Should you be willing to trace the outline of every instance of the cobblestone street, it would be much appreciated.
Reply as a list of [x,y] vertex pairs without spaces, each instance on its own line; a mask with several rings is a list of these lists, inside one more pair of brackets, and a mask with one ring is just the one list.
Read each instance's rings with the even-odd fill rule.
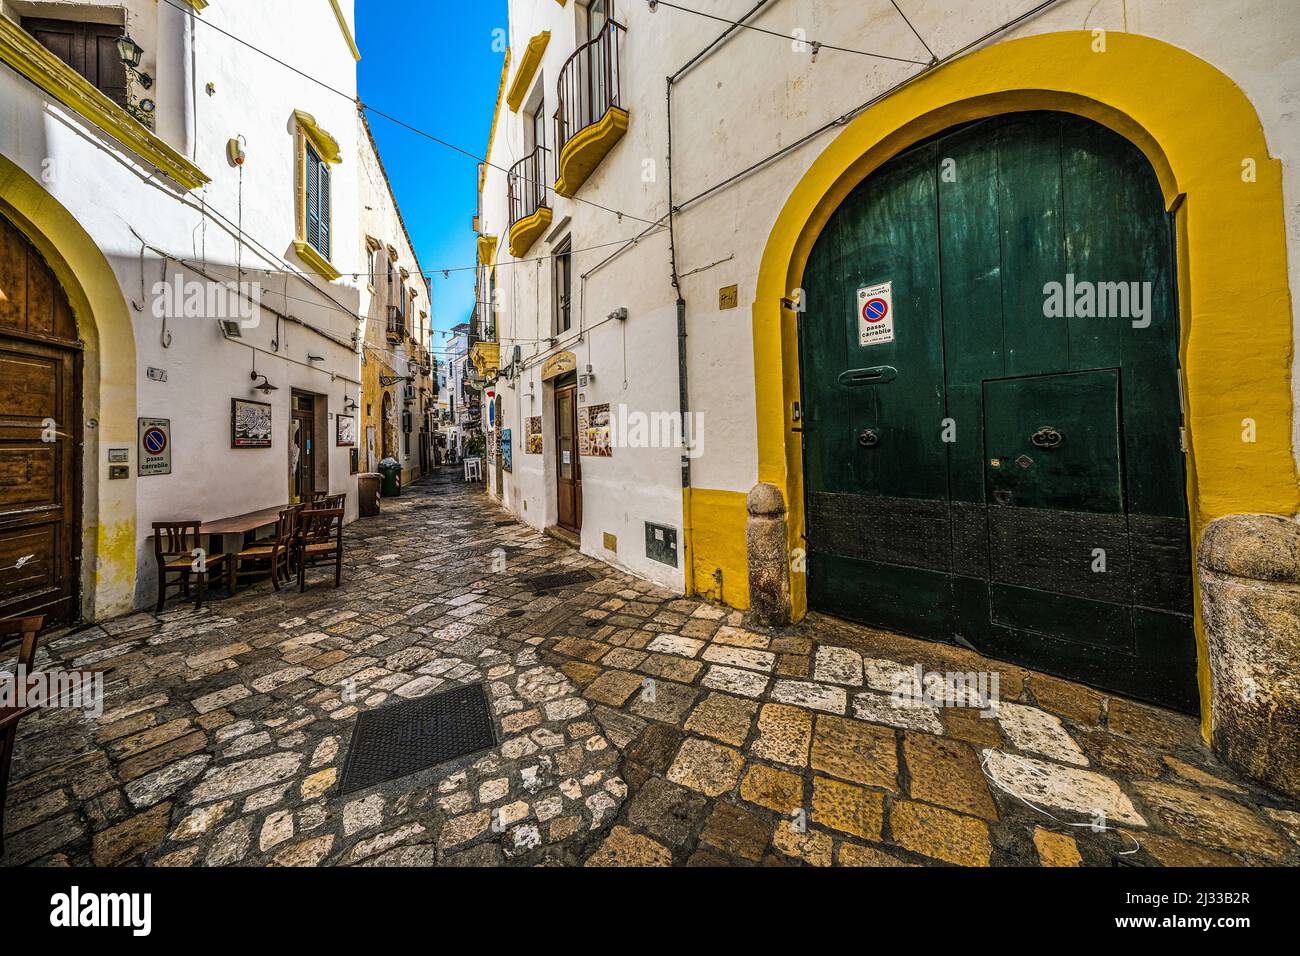
[[[1187,865],[1294,864],[1300,861],[1300,813],[1294,805],[1239,780],[1211,757],[1193,720],[946,647],[816,617],[776,633],[748,627],[741,613],[679,597],[614,570],[505,517],[480,490],[439,475],[384,501],[384,514],[347,528],[343,586],[336,591],[318,571],[303,594],[262,584],[196,611],[182,603],[46,638],[38,665],[106,669],[105,714],[94,721],[75,711],[47,711],[21,725],[9,800],[4,865],[669,865]],[[494,750],[342,797],[337,792],[355,715],[362,710],[478,681],[486,682],[503,743]],[[927,672],[997,672],[1001,703],[995,719],[974,707],[894,706],[893,690],[914,680],[917,663]],[[596,579],[539,595],[527,578],[578,568]]]

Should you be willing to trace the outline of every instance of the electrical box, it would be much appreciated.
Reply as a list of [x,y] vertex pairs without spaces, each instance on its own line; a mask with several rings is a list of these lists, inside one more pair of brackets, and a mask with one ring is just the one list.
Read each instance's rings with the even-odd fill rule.
[[677,528],[645,522],[646,555],[653,560],[674,567],[678,567],[678,537]]

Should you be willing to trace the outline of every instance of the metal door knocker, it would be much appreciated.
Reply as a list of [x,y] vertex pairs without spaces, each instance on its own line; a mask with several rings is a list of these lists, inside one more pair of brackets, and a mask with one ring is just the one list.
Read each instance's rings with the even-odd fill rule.
[[1059,447],[1064,442],[1064,437],[1058,430],[1051,426],[1043,426],[1034,433],[1031,437],[1031,443],[1037,447],[1051,449]]
[[872,429],[865,429],[858,435],[858,442],[861,447],[868,448],[874,447],[878,445],[880,440],[877,432]]

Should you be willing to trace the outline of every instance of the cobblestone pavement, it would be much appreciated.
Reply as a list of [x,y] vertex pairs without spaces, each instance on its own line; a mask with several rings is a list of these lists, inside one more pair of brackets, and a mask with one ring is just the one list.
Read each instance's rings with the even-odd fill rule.
[[[440,475],[384,502],[385,514],[349,527],[343,587],[335,591],[322,571],[304,594],[263,584],[195,611],[179,604],[47,638],[39,665],[107,668],[105,714],[94,720],[74,711],[47,711],[23,722],[6,820],[6,865],[375,865],[494,864],[1183,865],[1295,864],[1300,861],[1300,808],[1234,777],[1201,745],[1195,721],[945,646],[921,642],[820,617],[777,631],[750,628],[738,612],[681,597],[612,569],[510,520],[480,490]],[[336,792],[355,716],[361,710],[477,681],[486,682],[503,743],[493,750],[342,797]],[[996,717],[983,717],[973,698],[942,707],[912,689],[920,673],[994,672],[1001,701]],[[528,577],[586,568],[596,579],[539,595]]]

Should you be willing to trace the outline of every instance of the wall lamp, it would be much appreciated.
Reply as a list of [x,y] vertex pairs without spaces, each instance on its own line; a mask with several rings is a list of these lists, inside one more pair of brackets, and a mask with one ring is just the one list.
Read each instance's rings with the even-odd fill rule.
[[126,31],[115,43],[117,47],[121,61],[134,76],[144,89],[150,89],[153,84],[153,78],[148,74],[138,70],[144,50]]

